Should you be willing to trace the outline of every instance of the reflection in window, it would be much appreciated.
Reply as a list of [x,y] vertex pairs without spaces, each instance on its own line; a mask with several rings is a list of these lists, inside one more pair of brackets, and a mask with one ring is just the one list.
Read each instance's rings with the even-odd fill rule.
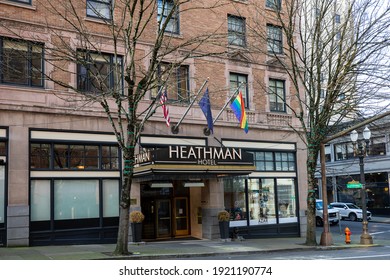
[[80,145],[68,145],[54,144],[54,157],[55,155],[54,164],[54,168],[65,169],[63,168],[78,169],[98,169],[99,165],[99,152],[98,146]]
[[176,34],[179,34],[179,14],[177,10],[177,7],[173,0],[158,0],[158,21],[161,25],[158,27],[162,28],[167,19],[169,18],[169,20],[164,31]]
[[109,54],[92,53],[87,51],[78,51],[77,55],[78,55],[77,59],[78,63],[77,68],[77,73],[78,77],[77,84],[77,89],[82,92],[86,92],[103,93],[107,94],[111,92],[122,93],[123,89],[123,85],[122,72],[123,72],[122,57]]
[[340,144],[336,144],[335,147],[335,160],[342,160],[354,158],[353,145],[352,143],[344,143]]
[[298,221],[297,216],[297,208],[296,203],[295,186],[294,179],[288,179],[276,179],[277,185],[278,207],[279,223],[285,223],[296,222]]
[[285,81],[281,80],[270,79],[269,82],[269,91],[270,109],[271,111],[280,112],[286,112],[286,106],[285,99],[286,101],[285,88]]
[[1,83],[5,83],[29,86],[32,87],[43,87],[43,46],[42,44],[25,41],[12,40],[0,37],[0,56],[2,60],[0,64],[0,73],[1,71],[0,79]]
[[234,45],[244,47],[246,46],[246,23],[245,18],[240,17],[236,16],[228,15],[228,41],[229,45]]
[[100,146],[96,145],[80,145],[58,144],[33,143],[29,146],[31,150],[30,155],[30,169],[92,169],[119,170],[119,150],[117,146],[111,145],[104,145]]
[[233,179],[231,180],[224,180],[224,196],[225,208],[230,214],[231,220],[230,225],[231,227],[238,226],[247,226],[247,211],[245,199],[245,179]]
[[269,224],[276,224],[275,202],[274,183],[274,179],[248,179],[248,193],[249,203],[250,221],[250,225]]
[[31,144],[31,154],[30,158],[31,162],[31,168],[36,168],[49,169],[50,167],[50,161],[51,157],[50,150],[50,144],[42,144],[39,143],[35,144]]
[[282,54],[283,52],[282,32],[282,28],[277,26],[271,25],[267,25],[267,49],[269,53],[278,54]]
[[[186,65],[175,66],[174,64],[168,63],[161,63],[159,67],[158,72],[160,84],[163,84],[166,80],[167,88],[167,95],[169,101],[178,101],[182,103],[188,103],[190,98],[189,81],[189,67]],[[152,94],[152,98],[156,98],[157,94],[157,89]]]
[[111,9],[112,5],[111,4],[111,0],[87,0],[87,16],[92,17],[103,19],[111,19]]
[[289,152],[250,152],[254,155],[254,159],[256,170],[261,171],[296,171],[295,164],[296,166],[295,159],[295,153]]

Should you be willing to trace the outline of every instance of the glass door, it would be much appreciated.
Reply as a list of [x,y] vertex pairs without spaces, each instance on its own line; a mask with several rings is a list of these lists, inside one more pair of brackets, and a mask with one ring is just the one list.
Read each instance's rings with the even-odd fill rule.
[[171,203],[170,199],[165,199],[161,200],[157,200],[156,206],[157,208],[157,238],[171,237],[172,234],[171,229]]
[[175,216],[174,214],[175,226],[175,236],[179,236],[188,235],[189,233],[189,229],[188,208],[188,198],[184,197],[186,198],[174,198],[174,203],[175,207],[174,210]]

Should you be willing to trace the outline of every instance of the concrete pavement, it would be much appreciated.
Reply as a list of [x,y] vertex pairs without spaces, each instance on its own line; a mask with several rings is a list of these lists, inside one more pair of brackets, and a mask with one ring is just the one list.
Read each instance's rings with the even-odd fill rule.
[[[47,246],[25,247],[0,247],[0,260],[77,260],[118,259],[166,259],[174,257],[179,258],[186,258],[206,256],[212,255],[219,256],[223,259],[232,254],[251,254],[271,251],[321,249],[342,249],[366,246],[381,246],[390,245],[390,241],[373,239],[374,245],[360,245],[360,234],[353,234],[351,237],[351,244],[345,244],[345,238],[344,234],[332,234],[333,245],[329,246],[308,246],[304,244],[306,238],[279,238],[257,239],[247,239],[240,241],[218,240],[182,240],[178,239],[171,241],[130,243],[129,250],[132,254],[128,256],[112,256],[116,244],[66,245],[68,246]],[[377,217],[372,221],[390,223],[390,218],[383,218]],[[317,235],[317,241],[318,243],[321,235]]]

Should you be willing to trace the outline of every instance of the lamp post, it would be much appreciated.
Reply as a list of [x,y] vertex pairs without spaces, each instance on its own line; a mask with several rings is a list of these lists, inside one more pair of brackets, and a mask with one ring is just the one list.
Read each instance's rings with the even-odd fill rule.
[[365,179],[364,166],[364,157],[368,154],[369,148],[369,142],[371,135],[371,133],[367,126],[366,126],[363,132],[363,136],[364,140],[358,141],[358,134],[356,130],[352,131],[350,136],[353,144],[354,155],[359,157],[360,173],[360,183],[362,184],[361,191],[361,198],[363,215],[363,219],[362,224],[363,230],[362,234],[360,238],[360,244],[368,245],[369,244],[373,244],[372,238],[368,232],[367,210],[366,199]]

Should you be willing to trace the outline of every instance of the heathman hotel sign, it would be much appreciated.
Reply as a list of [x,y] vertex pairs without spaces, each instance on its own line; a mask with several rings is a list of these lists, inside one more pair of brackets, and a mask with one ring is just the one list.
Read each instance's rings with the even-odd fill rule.
[[149,163],[159,164],[180,164],[203,165],[209,166],[228,165],[248,165],[253,166],[253,155],[244,151],[240,148],[236,148],[201,146],[170,146],[166,148],[154,150],[136,155],[135,160],[135,165],[141,165]]

